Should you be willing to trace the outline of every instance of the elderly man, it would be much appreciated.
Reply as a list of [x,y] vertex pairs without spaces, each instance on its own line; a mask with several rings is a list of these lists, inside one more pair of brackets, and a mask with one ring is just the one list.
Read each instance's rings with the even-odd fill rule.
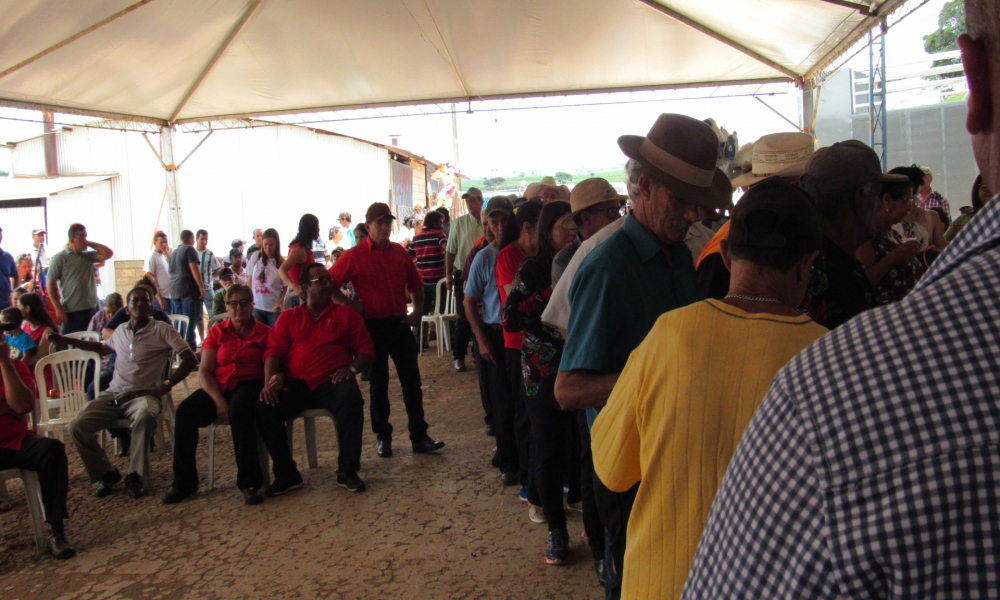
[[45,246],[45,240],[47,233],[45,229],[38,229],[32,230],[32,244],[31,255],[35,263],[40,265],[40,268],[45,269],[49,268],[50,260],[46,253]]
[[578,231],[573,241],[554,256],[552,267],[552,284],[557,285],[567,266],[583,241],[590,239],[596,233],[621,217],[627,196],[617,194],[609,182],[601,178],[592,178],[583,181],[576,185],[570,196],[570,201],[572,210],[571,217],[561,222],[564,229]]
[[464,289],[462,285],[455,286],[453,282],[463,280],[462,268],[473,246],[483,235],[483,228],[481,222],[481,212],[483,204],[482,192],[477,188],[472,187],[462,195],[467,207],[468,212],[452,222],[445,254],[445,266],[446,288],[454,291],[457,316],[452,343],[455,370],[461,372],[466,370],[465,363],[472,332],[464,307]]
[[[1000,503],[996,502],[1000,467],[996,412],[1000,375],[995,350],[1000,344],[999,303],[996,292],[1000,284],[1000,202],[991,202],[934,263],[909,296],[896,304],[869,311],[811,345],[780,372],[746,432],[721,485],[685,589],[684,598],[992,598],[1000,572],[996,542],[1000,537]],[[983,179],[995,190],[1000,182],[1000,6],[992,0],[965,0],[967,33],[958,38],[970,91],[966,125]]]
[[364,401],[355,377],[370,365],[376,353],[363,319],[355,310],[333,303],[333,293],[338,289],[329,272],[318,262],[304,267],[301,273],[302,288],[306,295],[305,303],[282,312],[272,332],[265,355],[265,385],[258,408],[258,427],[274,463],[275,482],[264,491],[267,496],[277,496],[302,486],[303,482],[288,445],[285,421],[308,409],[327,409],[334,415],[339,447],[337,482],[352,492],[365,491],[365,485],[359,476],[364,420]]
[[528,185],[525,191],[524,198],[531,199],[537,197],[541,199],[545,204],[556,200],[569,201],[570,197],[570,192],[568,187],[564,185],[558,185],[553,176],[545,176],[539,181]]
[[[679,598],[714,497],[715,490],[740,437],[778,370],[797,353],[828,331],[797,311],[805,291],[810,267],[822,243],[818,214],[809,196],[795,186],[777,178],[757,185],[741,198],[732,216],[730,238],[722,243],[723,257],[732,274],[732,286],[726,298],[701,302],[663,314],[631,357],[603,411],[593,425],[594,461],[598,477],[611,489],[621,493],[640,483],[629,523],[622,597],[628,599],[647,598],[643,590],[656,589],[659,597]],[[705,380],[705,374],[721,369],[726,375]]]
[[[184,340],[171,325],[151,318],[153,295],[144,287],[135,287],[127,294],[128,323],[118,327],[105,343],[90,342],[55,334],[51,336],[52,341],[107,356],[117,354],[114,376],[107,390],[103,391],[70,422],[69,430],[91,481],[98,483],[94,496],[104,497],[110,494],[114,486],[122,477],[118,469],[111,464],[98,439],[98,432],[114,425],[118,420],[127,419],[131,421],[130,467],[126,476],[126,485],[129,496],[137,500],[145,495],[144,481],[148,481],[147,465],[151,439],[161,407],[160,401],[197,366],[197,359]],[[165,380],[163,376],[175,351],[181,357],[182,363]]]
[[[591,425],[613,389],[630,353],[641,343],[661,313],[690,304],[700,299],[691,255],[683,241],[691,224],[699,218],[699,209],[717,209],[730,204],[732,191],[728,178],[716,165],[719,141],[709,125],[684,115],[661,114],[647,136],[622,136],[618,142],[624,153],[635,162],[632,173],[639,171],[637,180],[639,195],[632,213],[624,219],[621,227],[582,261],[569,290],[570,313],[567,330],[567,340],[555,387],[556,400],[566,409],[587,409]],[[617,590],[624,552],[624,530],[634,494],[612,495],[596,484],[598,508],[608,533],[609,561],[606,565],[608,592]]]
[[49,537],[50,551],[57,560],[65,560],[75,555],[76,550],[70,546],[66,538],[63,523],[68,516],[67,506],[68,484],[68,464],[63,442],[29,432],[29,420],[36,398],[35,380],[30,370],[22,361],[11,358],[11,349],[6,340],[6,336],[0,330],[0,470],[11,469],[22,469],[37,472]]
[[[365,317],[365,324],[374,344],[375,352],[370,374],[370,411],[372,427],[378,438],[378,455],[384,458],[391,457],[393,425],[389,422],[390,408],[388,394],[389,376],[388,359],[392,357],[402,389],[412,450],[416,453],[429,453],[444,447],[444,442],[432,440],[427,434],[428,426],[424,419],[423,401],[416,340],[412,333],[412,327],[419,327],[423,303],[423,282],[406,250],[400,245],[390,241],[392,222],[395,218],[386,203],[374,203],[366,213],[366,225],[369,235],[365,243],[343,254],[333,266],[331,272],[336,284],[332,293],[334,302],[352,307]],[[339,289],[348,283],[352,284],[360,301],[349,300]],[[405,291],[411,294],[413,311],[407,315]]]
[[[113,251],[104,245],[88,240],[86,227],[76,222],[69,227],[67,247],[52,257],[48,272],[47,291],[61,323],[61,329],[63,334],[85,331],[98,306],[94,265],[110,259],[113,255]],[[88,251],[88,246],[94,249]]]

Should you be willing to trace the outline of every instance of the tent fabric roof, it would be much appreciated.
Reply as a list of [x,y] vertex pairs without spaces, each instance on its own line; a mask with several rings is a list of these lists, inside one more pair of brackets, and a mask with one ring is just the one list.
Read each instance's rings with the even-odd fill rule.
[[99,3],[62,0],[0,0],[0,104],[162,123],[392,105],[726,83],[810,80],[906,0],[618,0],[302,0],[294,2],[267,0],[106,0]]
[[44,178],[0,178],[0,201],[42,198],[67,190],[84,186],[109,179],[117,175],[114,173],[95,176],[83,176]]

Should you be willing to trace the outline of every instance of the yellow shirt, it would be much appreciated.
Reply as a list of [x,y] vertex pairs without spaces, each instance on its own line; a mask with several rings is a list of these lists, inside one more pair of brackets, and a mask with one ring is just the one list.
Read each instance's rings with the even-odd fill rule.
[[716,492],[740,438],[778,371],[799,352],[828,331],[805,315],[797,317],[748,313],[713,299],[662,314],[642,344],[634,350],[611,396],[592,428],[592,446],[595,471],[605,485],[613,491],[625,491],[641,480],[628,525],[622,599],[679,598],[691,566]]

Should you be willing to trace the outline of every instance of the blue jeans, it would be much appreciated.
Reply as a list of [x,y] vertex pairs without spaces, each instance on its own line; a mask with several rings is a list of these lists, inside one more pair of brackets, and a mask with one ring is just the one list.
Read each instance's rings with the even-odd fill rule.
[[[211,289],[211,284],[206,285],[204,296],[203,299],[203,303],[209,319],[214,318],[213,304],[213,300],[215,293],[215,291]],[[192,323],[194,322],[192,319]]]
[[253,311],[253,315],[256,320],[273,328],[280,314],[279,312],[267,311],[255,308]]
[[202,322],[202,301],[197,297],[193,296],[179,299],[170,299],[171,314],[177,314],[189,317],[190,322],[186,334],[185,338],[192,351],[196,351],[195,335],[196,323]]

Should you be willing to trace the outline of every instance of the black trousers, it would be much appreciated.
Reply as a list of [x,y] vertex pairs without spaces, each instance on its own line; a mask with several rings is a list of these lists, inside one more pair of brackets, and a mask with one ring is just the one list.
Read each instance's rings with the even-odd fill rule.
[[606,597],[610,599],[620,598],[626,543],[627,525],[639,486],[639,482],[627,491],[619,493],[609,490],[595,474],[593,479],[597,507],[606,530]]
[[537,394],[533,397],[526,398],[526,407],[529,415],[532,438],[531,450],[533,463],[532,474],[532,489],[536,491],[547,520],[549,532],[566,529],[566,517],[563,502],[563,483],[568,475],[570,462],[569,457],[574,450],[570,444],[570,436],[576,436],[576,422],[573,413],[553,407],[555,377],[554,373],[542,381]]
[[15,450],[0,448],[0,470],[15,468],[37,472],[39,480],[42,504],[44,509],[46,522],[58,524],[68,517],[67,505],[68,485],[68,465],[64,444],[58,440],[36,435],[28,435],[23,439],[21,449]]
[[489,395],[489,377],[485,361],[481,358],[477,341],[473,338],[472,343],[472,350],[476,365],[476,369],[479,383],[480,396],[484,411],[484,422],[488,425],[492,425],[494,421],[493,419],[491,403]]
[[[262,487],[263,481],[257,447],[256,404],[260,403],[259,397],[263,387],[263,380],[240,382],[237,387],[223,393],[229,408],[229,419],[237,467],[237,484],[240,490]],[[196,490],[199,486],[199,478],[196,465],[196,452],[199,439],[199,429],[210,426],[218,417],[216,406],[210,395],[202,389],[198,389],[180,403],[176,411],[174,438],[175,442],[173,462],[174,475],[173,486],[180,490]]]
[[256,405],[257,427],[272,459],[275,480],[287,480],[299,474],[289,446],[285,423],[304,411],[312,409],[327,409],[334,417],[339,449],[338,467],[342,472],[357,473],[360,469],[360,463],[364,417],[364,401],[359,386],[353,378],[336,384],[327,381],[311,391],[303,380],[287,380],[285,389],[280,392],[280,401],[274,406],[258,401]]
[[514,425],[515,411],[513,394],[511,388],[511,378],[508,372],[508,365],[503,350],[503,335],[500,325],[485,325],[486,334],[498,362],[491,362],[481,359],[487,371],[488,391],[493,421],[493,428],[496,440],[497,450],[494,462],[502,472],[520,472],[520,466]]
[[64,335],[77,332],[86,331],[91,319],[98,309],[91,308],[82,310],[67,312],[67,320],[61,325],[61,333]]
[[373,432],[381,439],[392,436],[393,428],[389,420],[390,408],[388,393],[389,379],[388,360],[392,358],[401,385],[405,408],[408,418],[408,428],[411,441],[419,441],[427,435],[428,426],[424,419],[423,399],[418,359],[418,347],[410,327],[399,318],[366,319],[365,323],[375,347],[375,355],[370,374],[370,413]]
[[[508,372],[511,382],[511,390],[514,403],[514,426],[519,465],[520,484],[531,486],[531,427],[530,420],[525,403],[526,394],[524,389],[521,366],[521,351],[505,348]],[[537,498],[531,502],[537,505]]]
[[586,416],[586,411],[578,409],[575,413],[577,421],[577,428],[581,445],[580,466],[580,480],[582,496],[584,527],[587,533],[589,546],[594,560],[604,560],[606,548],[605,528],[598,512],[594,488],[595,472],[591,448],[590,432]]
[[453,286],[455,297],[455,303],[457,319],[454,323],[452,341],[452,347],[455,360],[462,360],[467,356],[469,344],[473,339],[473,335],[471,327],[466,315],[464,305],[464,286],[465,282],[461,280],[462,273],[459,269],[453,272]]

